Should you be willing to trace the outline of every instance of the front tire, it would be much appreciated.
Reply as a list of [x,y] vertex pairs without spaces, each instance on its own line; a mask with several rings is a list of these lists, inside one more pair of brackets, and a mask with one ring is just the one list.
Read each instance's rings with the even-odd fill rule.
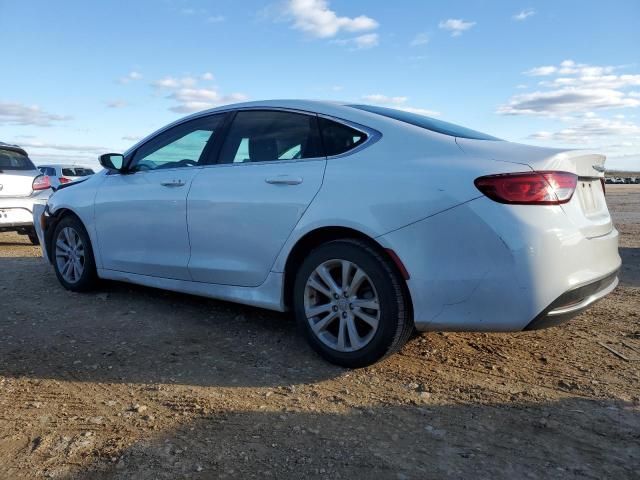
[[365,242],[353,239],[331,241],[315,249],[305,258],[296,275],[293,297],[294,309],[297,321],[311,347],[331,363],[350,368],[358,368],[368,366],[397,351],[406,343],[413,329],[408,296],[405,292],[403,281],[392,262],[388,258]]
[[54,269],[59,282],[68,290],[79,292],[91,290],[97,282],[96,266],[90,240],[86,230],[78,218],[74,216],[66,216],[57,224],[53,235],[51,253],[52,251]]

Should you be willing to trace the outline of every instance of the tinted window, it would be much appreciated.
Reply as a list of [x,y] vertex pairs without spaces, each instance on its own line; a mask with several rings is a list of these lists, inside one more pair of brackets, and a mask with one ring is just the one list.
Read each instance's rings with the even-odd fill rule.
[[207,145],[212,142],[216,131],[221,127],[224,114],[196,119],[177,126],[161,134],[138,149],[135,154],[130,168],[135,171],[139,171],[185,167],[194,166],[204,161],[203,154]]
[[501,140],[495,137],[470,129],[451,123],[438,120],[425,116],[413,113],[389,108],[365,105],[350,105],[351,107],[388,117],[442,134],[456,137],[481,140]]
[[321,151],[316,116],[278,111],[240,111],[236,115],[227,135],[220,157],[222,163],[236,163],[313,158],[324,156]]
[[324,148],[327,156],[338,155],[346,152],[358,146],[366,141],[367,135],[346,125],[321,117],[319,119]]
[[74,176],[79,177],[86,176],[94,174],[93,170],[89,169],[90,168],[78,167],[75,167],[71,168],[62,168],[62,175],[65,176]]
[[29,158],[23,154],[12,150],[8,150],[0,149],[0,170],[33,170],[36,168]]

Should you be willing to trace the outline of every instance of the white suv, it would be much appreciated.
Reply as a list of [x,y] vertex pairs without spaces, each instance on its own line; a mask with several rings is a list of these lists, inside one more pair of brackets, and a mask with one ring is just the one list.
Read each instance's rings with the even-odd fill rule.
[[17,146],[0,142],[0,232],[9,231],[15,231],[20,234],[28,235],[33,244],[39,244],[38,239],[34,229],[32,212],[34,203],[45,203],[52,190],[48,177],[42,175],[29,158],[25,150]]
[[53,187],[56,188],[60,185],[83,179],[95,173],[91,168],[73,165],[51,164],[39,165],[38,168],[42,174],[48,176]]

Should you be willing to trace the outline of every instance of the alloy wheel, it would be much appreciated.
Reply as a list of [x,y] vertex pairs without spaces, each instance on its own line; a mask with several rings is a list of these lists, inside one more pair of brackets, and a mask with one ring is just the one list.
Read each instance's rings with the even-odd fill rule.
[[341,352],[352,352],[362,349],[371,341],[378,329],[380,318],[379,298],[374,285],[363,269],[353,262],[342,259],[332,259],[322,263],[311,274],[307,280],[304,295],[304,307],[306,319],[314,335],[329,348]]

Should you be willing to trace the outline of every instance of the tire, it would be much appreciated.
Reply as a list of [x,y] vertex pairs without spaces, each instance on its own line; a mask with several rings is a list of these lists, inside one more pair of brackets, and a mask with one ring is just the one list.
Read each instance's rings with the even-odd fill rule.
[[39,245],[40,243],[36,232],[32,229],[27,232],[27,235],[30,241],[33,245]]
[[[51,240],[52,244],[51,249],[52,260],[57,278],[65,289],[77,292],[88,291],[95,287],[97,280],[96,267],[90,239],[82,223],[77,217],[69,215],[63,218],[56,226]],[[61,247],[73,247],[75,243],[77,248],[73,255],[72,260],[77,259],[82,268],[74,270],[71,264],[71,270],[63,268],[69,258],[68,250]]]
[[[328,242],[314,249],[303,261],[296,275],[293,296],[293,307],[298,324],[311,347],[327,361],[347,368],[359,368],[368,366],[399,350],[406,342],[413,331],[414,325],[411,317],[409,300],[403,280],[392,262],[363,240],[345,239]],[[328,271],[334,281],[332,289],[325,280]],[[342,290],[342,295],[335,296],[338,290]]]

